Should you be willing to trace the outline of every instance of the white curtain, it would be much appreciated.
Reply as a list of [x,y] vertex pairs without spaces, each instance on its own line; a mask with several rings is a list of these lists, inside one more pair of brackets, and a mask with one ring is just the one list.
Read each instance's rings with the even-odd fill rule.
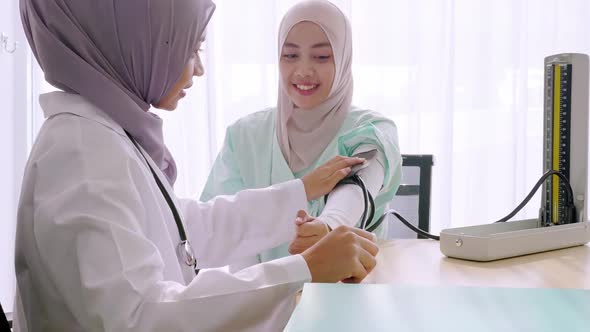
[[[355,105],[376,110],[393,119],[397,123],[402,154],[433,154],[435,158],[431,212],[432,231],[437,232],[442,228],[491,222],[505,215],[523,199],[542,172],[543,60],[548,55],[567,52],[590,53],[590,3],[586,0],[404,0],[342,0],[334,2],[349,15],[353,29]],[[277,28],[284,13],[296,0],[217,0],[217,10],[210,25],[205,46],[206,77],[195,79],[197,87],[177,112],[167,114],[166,137],[180,165],[180,174],[177,189],[181,194],[198,196],[204,184],[209,167],[222,143],[226,126],[245,115],[275,104],[277,92]],[[516,218],[536,217],[541,199],[538,194]]]
[[[545,56],[565,52],[590,53],[590,5],[588,0],[334,0],[349,16],[353,26],[355,94],[354,104],[384,113],[397,123],[402,153],[435,154],[431,220],[433,233],[447,227],[491,222],[506,214],[526,195],[542,172],[542,114],[543,60]],[[195,80],[196,86],[177,111],[170,113],[159,112],[166,120],[165,137],[179,165],[179,178],[175,189],[183,196],[199,196],[212,162],[222,143],[226,126],[242,116],[275,104],[277,92],[277,61],[276,32],[282,15],[297,0],[216,0],[218,8],[209,28],[205,50],[206,76]],[[6,154],[8,171],[2,173],[2,183],[20,182],[26,146],[43,121],[36,100],[39,93],[51,90],[44,82],[38,70],[28,70],[28,61],[10,60],[10,55],[1,54],[0,77],[5,86],[19,88],[13,94],[14,106],[14,128],[28,128],[15,132],[13,144],[10,139],[3,141],[15,152]],[[0,299],[4,305],[12,302],[13,284],[12,245],[2,252],[1,271],[9,271],[0,282]],[[18,190],[9,185],[2,194],[7,197],[2,220],[14,221]],[[0,20],[0,27],[10,34],[12,26],[20,28],[16,7],[11,2],[0,14],[12,13]],[[534,217],[538,213],[539,199],[538,195],[517,218]],[[0,224],[0,234],[11,238],[15,223],[4,222]],[[18,75],[29,75],[29,90],[23,85],[10,83],[23,81]],[[27,105],[32,105],[26,119],[19,115]],[[29,55],[19,54],[12,59],[28,59]],[[19,31],[21,46],[27,43]]]

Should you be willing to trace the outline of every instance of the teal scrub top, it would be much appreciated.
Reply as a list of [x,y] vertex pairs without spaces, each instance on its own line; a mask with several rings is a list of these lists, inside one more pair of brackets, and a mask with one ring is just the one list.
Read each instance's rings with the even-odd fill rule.
[[[218,195],[232,195],[242,190],[268,187],[275,184],[302,177],[306,172],[293,173],[283,155],[276,136],[275,126],[276,107],[251,114],[237,121],[227,129],[224,144],[215,161],[200,199],[205,202]],[[397,129],[393,121],[374,111],[352,108],[336,135],[313,165],[307,169],[311,171],[337,155],[352,156],[358,148],[369,145],[377,148],[384,157],[384,168],[385,172],[383,186],[375,199],[375,219],[382,215],[395,194],[401,180],[401,157],[398,141]],[[262,262],[290,255],[287,250],[289,242],[259,254],[259,261]],[[321,198],[308,202],[308,213],[313,216],[320,216],[324,206],[324,200]],[[385,223],[374,231],[378,238],[383,238],[386,234],[386,227]]]

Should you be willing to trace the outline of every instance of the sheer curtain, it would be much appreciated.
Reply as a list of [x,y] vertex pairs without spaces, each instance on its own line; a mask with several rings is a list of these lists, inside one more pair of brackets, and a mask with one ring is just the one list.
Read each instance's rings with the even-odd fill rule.
[[[353,104],[381,112],[394,120],[398,127],[402,153],[435,154],[431,219],[433,231],[438,232],[442,228],[490,222],[504,216],[523,199],[542,172],[542,113],[543,61],[545,56],[565,52],[590,53],[590,6],[586,0],[548,0],[536,1],[514,0],[370,0],[334,0],[336,4],[351,18],[353,31],[355,93]],[[218,7],[210,26],[205,47],[206,76],[195,79],[197,87],[179,111],[167,115],[166,138],[179,162],[181,171],[177,188],[180,194],[198,196],[206,178],[209,165],[223,142],[225,128],[240,117],[275,104],[277,92],[277,29],[282,15],[296,0],[216,0]],[[533,217],[538,214],[540,196],[538,195],[516,218]]]
[[[432,231],[437,232],[442,228],[491,222],[507,214],[528,192],[542,172],[543,58],[547,55],[566,52],[590,53],[590,4],[586,0],[333,0],[351,19],[353,30],[355,91],[353,104],[381,112],[394,120],[398,127],[402,153],[435,154],[431,217]],[[282,14],[298,0],[216,0],[217,10],[209,27],[204,53],[206,76],[195,80],[195,87],[176,112],[158,112],[166,121],[165,130],[166,140],[179,165],[179,175],[176,189],[180,195],[198,197],[216,154],[223,142],[225,128],[240,117],[275,104],[277,93],[277,31]],[[36,99],[38,93],[51,90],[43,81],[39,71],[33,70],[31,78],[32,98]],[[39,106],[34,102],[28,120],[34,134],[41,123]],[[533,217],[538,214],[539,199],[539,194],[516,218]],[[12,230],[11,226],[1,226],[0,231]],[[0,289],[14,289],[3,284]]]

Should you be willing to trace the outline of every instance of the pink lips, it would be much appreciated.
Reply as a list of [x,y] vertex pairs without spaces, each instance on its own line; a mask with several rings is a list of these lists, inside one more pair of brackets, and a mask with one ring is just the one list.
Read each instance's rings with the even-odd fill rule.
[[187,90],[192,87],[193,83],[194,82],[191,82],[183,88],[184,89],[179,92],[179,96],[182,98],[186,96],[186,90]]

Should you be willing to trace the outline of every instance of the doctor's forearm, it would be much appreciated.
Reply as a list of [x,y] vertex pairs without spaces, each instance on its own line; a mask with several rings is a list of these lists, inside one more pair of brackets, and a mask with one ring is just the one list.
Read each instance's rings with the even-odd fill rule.
[[307,203],[304,187],[300,180],[293,180],[266,188],[241,191],[234,196],[219,196],[205,203],[189,200],[183,200],[188,232],[191,238],[200,240],[192,244],[196,252],[205,256],[196,256],[204,266],[219,266],[240,258],[250,256],[291,240],[295,233],[294,221],[298,210],[306,209]]
[[[304,283],[312,279],[304,259],[299,254],[278,260],[254,266],[232,275],[222,269],[212,269],[204,270],[186,286],[174,282],[164,281],[156,282],[145,294],[139,294],[134,288],[123,288],[118,290],[117,296],[124,298],[129,307],[119,307],[120,301],[112,303],[110,315],[106,317],[108,329],[144,332],[161,331],[242,331],[247,321],[253,331],[278,331],[284,328],[292,312],[295,303],[294,296]],[[148,280],[158,279],[156,275],[151,274],[143,277]],[[131,305],[138,305],[134,310],[130,310]]]

